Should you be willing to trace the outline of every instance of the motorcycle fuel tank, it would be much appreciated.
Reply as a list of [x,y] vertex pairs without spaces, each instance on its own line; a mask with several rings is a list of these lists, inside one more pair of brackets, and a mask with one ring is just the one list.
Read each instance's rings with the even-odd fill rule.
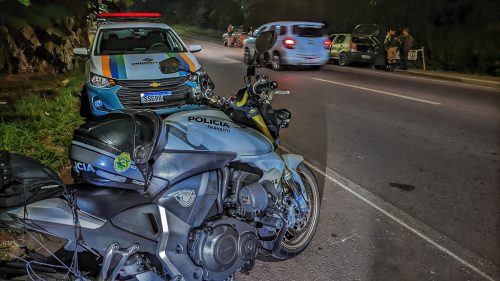
[[273,146],[270,140],[259,132],[251,128],[235,123],[223,112],[216,110],[193,110],[172,114],[163,121],[167,124],[168,131],[167,144],[164,149],[173,150],[191,150],[202,151],[225,152],[232,152],[237,154],[237,157],[244,156],[265,154],[273,151]]

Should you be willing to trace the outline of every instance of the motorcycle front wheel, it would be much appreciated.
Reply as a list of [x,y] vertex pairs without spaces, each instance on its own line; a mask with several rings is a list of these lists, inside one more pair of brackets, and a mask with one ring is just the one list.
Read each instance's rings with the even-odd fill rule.
[[302,163],[297,166],[297,171],[303,181],[306,191],[308,199],[309,213],[306,219],[301,221],[300,224],[288,229],[281,242],[273,251],[272,257],[279,260],[286,260],[295,257],[304,251],[310,243],[314,236],[319,222],[319,218],[321,201],[321,195],[320,190],[314,175],[308,166]]

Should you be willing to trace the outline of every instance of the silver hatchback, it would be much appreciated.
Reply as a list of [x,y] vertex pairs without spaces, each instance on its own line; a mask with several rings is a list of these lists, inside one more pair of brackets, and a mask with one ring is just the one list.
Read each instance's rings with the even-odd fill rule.
[[244,41],[244,62],[248,64],[255,53],[255,47],[254,45],[256,36],[261,32],[269,30],[275,30],[278,35],[278,39],[269,52],[271,59],[273,70],[282,70],[284,66],[290,65],[301,66],[311,66],[318,69],[329,61],[329,50],[332,43],[325,32],[323,23],[311,22],[288,21],[286,22],[274,22],[265,24],[256,29],[252,35]]

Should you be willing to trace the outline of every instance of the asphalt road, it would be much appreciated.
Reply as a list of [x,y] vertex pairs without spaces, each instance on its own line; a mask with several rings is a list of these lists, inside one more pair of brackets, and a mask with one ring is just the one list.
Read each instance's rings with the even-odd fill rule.
[[[239,280],[500,280],[500,90],[445,81],[420,78],[363,68],[345,68],[329,65],[318,71],[291,70],[280,72],[263,69],[257,72],[268,74],[280,84],[280,88],[292,90],[291,96],[277,96],[274,101],[274,108],[288,108],[292,113],[291,127],[281,132],[285,149],[303,155],[315,168],[320,182],[325,188],[319,229],[312,244],[304,254],[287,262],[271,263],[259,262],[250,275],[239,275]],[[242,62],[242,50],[194,40],[204,47],[197,57],[216,84],[216,93],[227,96],[236,92],[242,85],[246,67]]]

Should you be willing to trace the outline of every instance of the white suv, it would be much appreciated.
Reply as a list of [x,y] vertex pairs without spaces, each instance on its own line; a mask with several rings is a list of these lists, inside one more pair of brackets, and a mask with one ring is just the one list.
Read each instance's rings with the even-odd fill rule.
[[255,38],[261,32],[269,30],[274,30],[278,33],[278,38],[275,44],[270,51],[272,66],[274,70],[281,70],[285,65],[306,66],[312,66],[318,69],[329,61],[329,50],[331,45],[331,41],[325,33],[323,23],[313,22],[308,22],[288,21],[286,22],[274,22],[265,24],[256,29],[252,35],[244,41],[244,61],[247,65],[253,56],[255,51]]

